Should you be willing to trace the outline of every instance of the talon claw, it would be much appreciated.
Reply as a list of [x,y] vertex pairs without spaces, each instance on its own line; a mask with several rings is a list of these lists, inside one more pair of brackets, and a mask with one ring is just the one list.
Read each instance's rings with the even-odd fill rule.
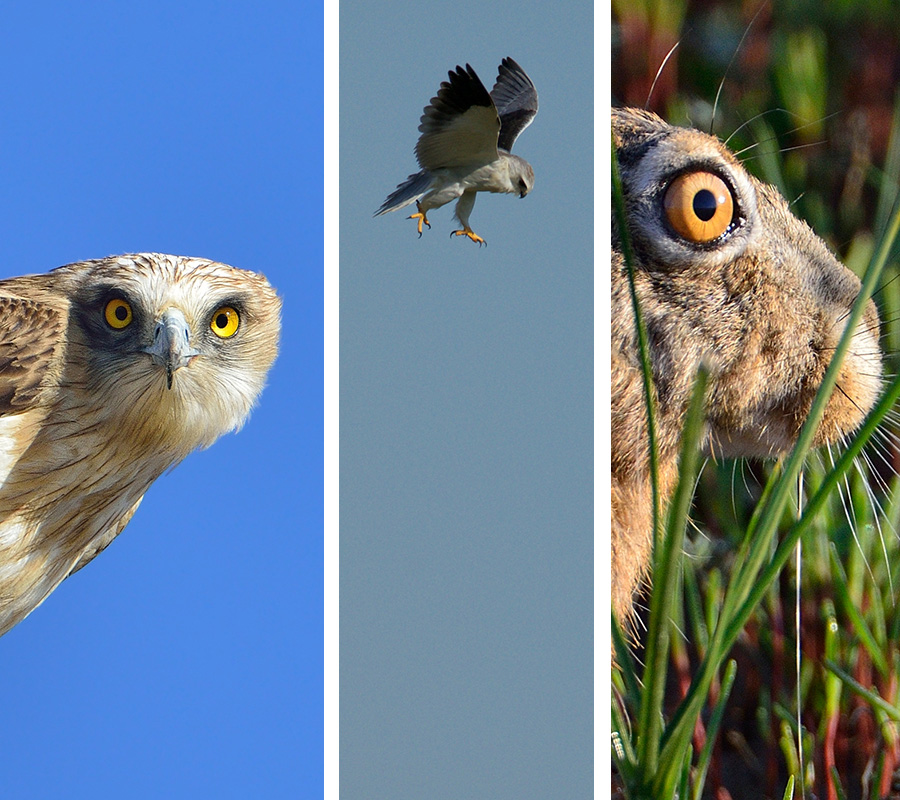
[[487,245],[487,242],[481,237],[474,233],[467,225],[464,229],[452,231],[450,236],[465,236],[474,242],[478,243],[479,247],[483,244]]
[[422,211],[419,201],[416,201],[417,213],[409,216],[408,219],[413,219],[417,220],[417,225],[418,237],[421,238],[423,231],[422,229],[423,223],[430,229],[431,225],[427,219],[426,212]]

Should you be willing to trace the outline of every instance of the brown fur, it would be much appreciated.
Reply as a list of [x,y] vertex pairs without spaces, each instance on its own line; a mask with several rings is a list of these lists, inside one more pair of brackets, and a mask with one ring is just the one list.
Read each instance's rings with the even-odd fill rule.
[[[780,193],[750,176],[720,140],[697,131],[670,126],[652,113],[630,109],[612,109],[612,126],[623,183],[629,232],[635,255],[635,286],[648,333],[657,415],[661,494],[665,503],[677,479],[677,459],[683,418],[699,363],[704,360],[711,368],[702,448],[710,457],[771,456],[787,452],[796,439],[844,327],[845,318],[860,289],[860,281],[832,255],[810,228],[792,215]],[[612,248],[612,557],[613,610],[620,621],[628,619],[634,594],[647,576],[652,548],[652,517],[644,394],[631,299],[619,233],[614,221]],[[816,437],[816,445],[835,442],[858,426],[875,401],[881,383],[877,311],[871,302],[857,329]],[[715,172],[730,186],[738,208],[738,223],[732,232],[707,245],[691,245],[675,233],[665,218],[661,198],[674,176],[697,169]]]

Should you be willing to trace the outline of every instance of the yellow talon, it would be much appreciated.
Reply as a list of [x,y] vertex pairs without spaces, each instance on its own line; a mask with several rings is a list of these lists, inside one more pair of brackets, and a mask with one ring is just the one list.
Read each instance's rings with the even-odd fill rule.
[[423,223],[429,228],[431,227],[430,223],[427,219],[426,212],[422,211],[419,201],[416,201],[417,213],[409,216],[408,219],[417,219],[417,229],[419,238],[421,238],[423,231]]
[[464,235],[474,242],[478,243],[480,247],[483,243],[486,247],[487,242],[481,237],[476,234],[467,225],[464,229],[452,231],[450,236],[459,236]]

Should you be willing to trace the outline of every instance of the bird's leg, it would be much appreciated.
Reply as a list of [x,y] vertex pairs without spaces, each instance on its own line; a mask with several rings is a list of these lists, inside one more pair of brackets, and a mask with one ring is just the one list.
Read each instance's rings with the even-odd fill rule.
[[460,236],[464,235],[474,242],[478,243],[480,247],[482,244],[487,245],[487,243],[483,238],[476,234],[474,232],[468,225],[465,225],[463,229],[452,231],[450,236]]
[[416,219],[418,222],[417,227],[419,239],[421,238],[423,231],[422,227],[424,223],[430,229],[431,225],[427,219],[426,212],[423,211],[419,201],[416,201],[417,213],[409,216],[408,219]]
[[460,236],[465,235],[471,240],[481,245],[486,243],[484,239],[473,232],[469,224],[469,218],[474,206],[476,195],[476,191],[465,191],[460,197],[455,210],[456,217],[462,226],[462,229],[453,231],[450,236]]

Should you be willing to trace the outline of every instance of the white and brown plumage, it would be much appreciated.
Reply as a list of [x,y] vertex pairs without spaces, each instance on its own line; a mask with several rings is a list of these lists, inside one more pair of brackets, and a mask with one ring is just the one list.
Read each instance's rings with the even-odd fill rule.
[[415,149],[417,160],[423,170],[410,176],[392,192],[376,212],[375,216],[397,210],[416,201],[417,213],[408,217],[416,220],[420,238],[423,224],[430,227],[426,212],[459,198],[454,214],[463,227],[450,235],[464,235],[480,245],[485,240],[473,232],[468,222],[478,192],[515,193],[524,198],[534,186],[534,173],[530,164],[510,151],[519,134],[531,123],[538,110],[538,95],[533,83],[521,67],[511,58],[504,58],[499,68],[497,81],[489,94],[470,64],[448,73],[449,81],[442,82],[437,95],[424,110],[419,127],[421,134]]
[[278,349],[280,300],[263,276],[207,260],[156,254],[137,254],[71,264],[45,274],[0,280],[0,635],[33,611],[63,579],[89,562],[124,529],[152,481],[196,449],[209,446],[222,434],[240,427],[259,396]]

